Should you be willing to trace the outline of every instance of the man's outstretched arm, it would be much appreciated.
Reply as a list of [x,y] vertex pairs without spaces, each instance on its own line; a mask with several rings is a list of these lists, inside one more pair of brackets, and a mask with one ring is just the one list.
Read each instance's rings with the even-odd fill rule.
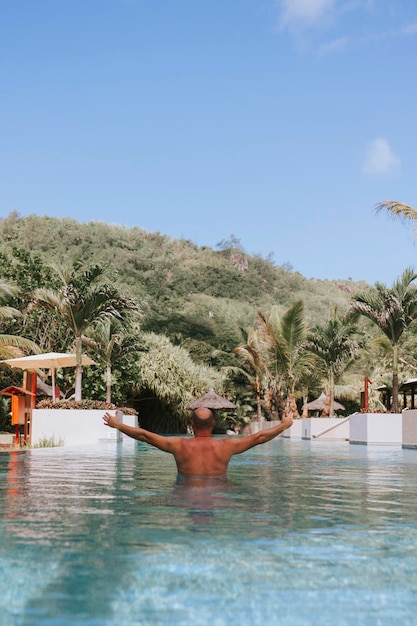
[[134,439],[145,442],[167,452],[173,453],[175,448],[175,443],[178,438],[170,437],[165,437],[151,432],[139,427],[138,428],[124,424],[116,417],[106,412],[103,419],[105,425],[116,429]]
[[231,447],[231,451],[232,455],[241,453],[260,444],[266,443],[274,438],[293,425],[293,413],[291,410],[287,415],[282,418],[280,424],[271,428],[263,430],[251,435],[245,436],[241,438],[234,438],[227,440],[227,444]]

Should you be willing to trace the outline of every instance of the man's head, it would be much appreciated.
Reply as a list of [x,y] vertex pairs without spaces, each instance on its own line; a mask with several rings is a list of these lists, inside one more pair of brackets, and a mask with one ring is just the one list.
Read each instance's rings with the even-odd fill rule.
[[212,429],[214,425],[214,420],[212,412],[208,408],[202,407],[195,410],[193,414],[192,423],[194,431],[208,431]]

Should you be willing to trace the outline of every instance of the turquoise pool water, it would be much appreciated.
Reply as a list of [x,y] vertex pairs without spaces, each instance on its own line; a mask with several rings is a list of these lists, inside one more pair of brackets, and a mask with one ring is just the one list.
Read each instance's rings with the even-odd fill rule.
[[179,482],[172,457],[142,444],[126,440],[119,444],[113,441],[92,448],[42,449],[22,453],[0,454],[0,625],[5,626],[35,626],[228,625],[404,625],[417,623],[417,451],[320,441],[294,441],[280,438],[232,459],[227,479]]

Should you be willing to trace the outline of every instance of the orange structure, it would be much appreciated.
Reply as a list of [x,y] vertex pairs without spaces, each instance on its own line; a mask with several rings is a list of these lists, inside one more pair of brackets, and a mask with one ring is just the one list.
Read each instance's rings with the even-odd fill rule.
[[369,385],[372,385],[372,381],[368,378],[370,377],[365,376],[364,381],[364,390],[361,394],[361,411],[365,413],[369,412]]
[[36,384],[37,374],[29,372],[24,372],[23,383],[23,387],[10,386],[0,391],[0,395],[7,395],[11,397],[12,426],[15,426],[15,444],[25,446],[30,444],[30,425],[32,409],[36,404]]

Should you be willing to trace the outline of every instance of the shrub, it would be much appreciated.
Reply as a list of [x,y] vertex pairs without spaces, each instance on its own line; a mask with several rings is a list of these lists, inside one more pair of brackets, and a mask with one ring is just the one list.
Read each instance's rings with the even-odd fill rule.
[[37,403],[36,408],[41,409],[61,409],[84,410],[104,410],[108,411],[119,410],[128,415],[136,415],[138,414],[136,410],[130,407],[118,407],[112,403],[95,400],[83,400],[79,401],[71,400],[66,400],[55,402],[51,399],[43,399]]

